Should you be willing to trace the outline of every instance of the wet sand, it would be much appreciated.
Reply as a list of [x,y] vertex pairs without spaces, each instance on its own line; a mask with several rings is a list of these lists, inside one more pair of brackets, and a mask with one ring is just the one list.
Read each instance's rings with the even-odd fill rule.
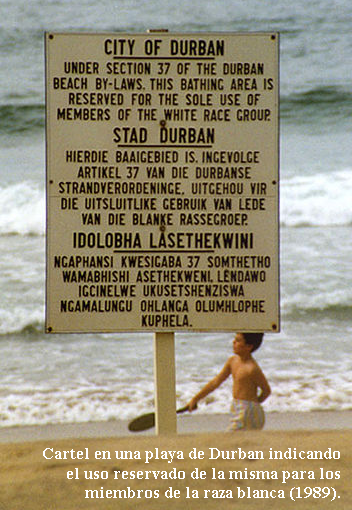
[[[284,509],[288,508],[346,510],[350,508],[352,497],[351,479],[352,475],[352,413],[318,413],[269,415],[265,431],[229,433],[218,432],[226,427],[227,417],[220,415],[188,415],[178,419],[178,435],[156,437],[153,430],[146,434],[129,434],[126,422],[115,422],[24,427],[0,429],[0,459],[1,465],[0,510],[25,510],[129,509],[136,508],[157,510],[167,508],[213,509],[220,505],[222,509],[233,508],[234,503],[248,510],[260,507],[266,509]],[[96,452],[105,452],[105,458],[96,458]],[[152,458],[146,463],[147,450]]]

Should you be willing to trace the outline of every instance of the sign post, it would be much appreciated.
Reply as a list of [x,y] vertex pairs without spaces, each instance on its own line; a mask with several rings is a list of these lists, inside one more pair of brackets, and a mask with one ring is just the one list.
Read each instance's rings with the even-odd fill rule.
[[156,434],[161,435],[173,434],[177,432],[176,407],[175,369],[175,344],[173,331],[166,333],[154,333],[154,362],[155,384],[155,399],[156,421]]
[[[178,331],[279,331],[279,216],[278,33],[233,34],[229,33],[179,34],[153,32],[144,34],[46,33],[47,223],[46,332],[155,332],[155,350],[172,343],[168,335]],[[169,375],[173,379],[174,360]],[[165,406],[159,403],[157,413]]]

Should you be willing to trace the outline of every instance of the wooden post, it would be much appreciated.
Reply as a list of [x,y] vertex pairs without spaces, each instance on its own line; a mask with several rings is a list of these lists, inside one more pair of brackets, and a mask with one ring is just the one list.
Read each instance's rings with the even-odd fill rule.
[[176,404],[175,361],[175,350],[174,333],[170,332],[162,333],[154,333],[154,367],[155,389],[156,435],[169,435],[177,433]]

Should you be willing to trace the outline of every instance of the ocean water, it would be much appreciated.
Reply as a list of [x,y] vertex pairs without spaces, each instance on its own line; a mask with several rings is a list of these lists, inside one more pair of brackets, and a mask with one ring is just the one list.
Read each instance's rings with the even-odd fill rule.
[[[267,412],[323,410],[344,410],[352,408],[351,342],[352,332],[352,144],[352,74],[352,4],[348,0],[276,1],[181,0],[176,4],[168,0],[103,0],[98,3],[92,0],[2,0],[0,7],[0,409],[0,426],[130,418],[153,407],[153,342],[151,334],[44,335],[45,232],[44,31],[72,31],[143,32],[150,28],[166,28],[174,32],[249,31],[280,31],[281,173],[280,204],[281,270],[281,333],[268,335],[256,356],[271,384],[273,393],[265,405]],[[231,351],[231,334],[176,334],[177,403],[184,403],[221,368]],[[229,406],[231,384],[227,382],[200,405],[199,413],[226,412]]]

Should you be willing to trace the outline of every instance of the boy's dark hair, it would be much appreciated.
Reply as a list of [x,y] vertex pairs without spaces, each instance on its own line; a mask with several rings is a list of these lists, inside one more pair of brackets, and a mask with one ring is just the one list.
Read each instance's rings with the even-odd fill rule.
[[250,352],[253,352],[259,348],[262,342],[264,334],[262,333],[242,333],[245,339],[246,344],[252,346],[252,351]]

